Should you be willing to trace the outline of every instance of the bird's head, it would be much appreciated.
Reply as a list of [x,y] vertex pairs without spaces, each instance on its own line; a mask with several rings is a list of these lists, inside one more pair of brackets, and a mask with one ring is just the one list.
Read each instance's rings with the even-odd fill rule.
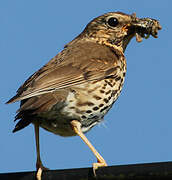
[[115,46],[121,47],[123,51],[125,50],[127,45],[131,39],[132,37],[136,36],[136,39],[139,43],[142,39],[142,38],[146,38],[150,35],[151,35],[156,38],[157,36],[158,30],[162,29],[158,21],[154,19],[148,18],[137,18],[135,12],[131,15],[126,14],[119,12],[110,12],[98,17],[94,19],[89,23],[81,34],[80,37],[86,37],[87,39],[91,39],[96,41],[100,43],[107,44],[107,43],[111,44]]

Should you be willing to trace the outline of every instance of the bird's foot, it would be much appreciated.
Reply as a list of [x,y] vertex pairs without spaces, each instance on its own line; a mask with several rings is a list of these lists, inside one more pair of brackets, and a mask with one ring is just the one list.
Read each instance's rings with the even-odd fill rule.
[[41,180],[42,172],[48,170],[49,170],[49,169],[43,166],[42,163],[37,163],[36,166],[37,170],[36,175],[37,180]]
[[96,175],[96,170],[100,167],[106,167],[107,165],[107,164],[104,159],[101,161],[96,162],[98,163],[93,163],[93,171],[95,177]]

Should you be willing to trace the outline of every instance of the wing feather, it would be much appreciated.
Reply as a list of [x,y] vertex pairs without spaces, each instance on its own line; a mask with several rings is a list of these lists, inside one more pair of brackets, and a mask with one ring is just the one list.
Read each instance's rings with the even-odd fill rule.
[[61,89],[85,83],[89,81],[97,80],[105,78],[112,75],[116,75],[117,71],[116,65],[118,60],[118,56],[109,47],[90,42],[85,43],[78,43],[76,46],[68,47],[56,56],[42,68],[35,73],[21,86],[17,92],[17,95],[10,99],[7,103],[11,103],[17,101],[44,94],[55,91]]

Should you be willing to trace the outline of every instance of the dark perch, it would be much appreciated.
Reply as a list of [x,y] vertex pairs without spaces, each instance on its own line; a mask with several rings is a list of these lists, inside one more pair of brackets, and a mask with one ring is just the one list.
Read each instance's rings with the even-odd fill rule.
[[[115,180],[119,179],[121,180],[125,179],[142,180],[146,179],[150,180],[165,179],[172,179],[172,162],[162,162],[158,163],[148,163],[142,164],[126,165],[112,166],[101,168],[100,168],[96,171],[97,177],[93,177],[92,168],[69,169],[63,170],[54,170],[44,171],[42,176],[42,180],[95,180]],[[0,176],[0,180],[35,180],[35,177],[36,173],[34,172],[18,172],[14,173],[1,173]]]

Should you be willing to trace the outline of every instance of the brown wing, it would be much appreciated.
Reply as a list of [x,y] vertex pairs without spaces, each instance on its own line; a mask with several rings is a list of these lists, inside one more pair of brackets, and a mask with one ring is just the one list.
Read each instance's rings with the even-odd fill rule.
[[118,59],[117,55],[108,47],[91,42],[86,42],[84,43],[77,43],[64,49],[63,51],[56,56],[42,68],[31,76],[17,91],[17,95],[10,99],[7,103],[12,103],[21,100],[51,92],[64,88],[88,82],[89,81],[101,79],[105,78],[108,76],[115,75],[117,69],[115,66]]

